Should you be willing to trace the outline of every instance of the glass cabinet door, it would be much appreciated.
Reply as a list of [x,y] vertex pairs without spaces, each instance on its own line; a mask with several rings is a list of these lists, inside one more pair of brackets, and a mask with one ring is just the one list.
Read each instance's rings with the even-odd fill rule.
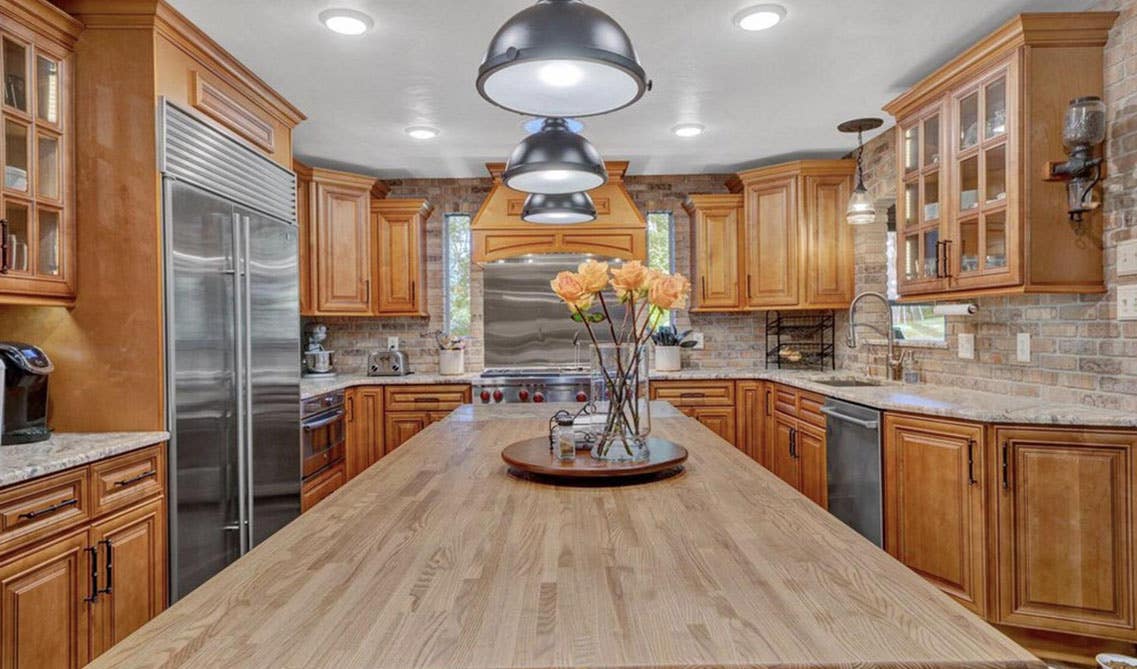
[[901,129],[901,158],[904,167],[902,196],[898,214],[898,276],[902,289],[905,285],[922,284],[920,290],[931,288],[928,284],[942,279],[941,250],[941,222],[944,218],[943,197],[945,182],[940,168],[943,143],[943,114],[933,110]]
[[6,35],[0,38],[1,47],[0,51],[4,76],[3,107],[26,113],[29,109],[28,104],[27,77],[28,61],[28,46]]

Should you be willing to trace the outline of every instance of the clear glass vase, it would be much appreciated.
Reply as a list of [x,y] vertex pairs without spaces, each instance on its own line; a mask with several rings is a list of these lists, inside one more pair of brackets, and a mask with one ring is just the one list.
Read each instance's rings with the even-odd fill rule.
[[650,404],[649,399],[646,345],[637,347],[633,344],[600,344],[595,349],[591,366],[592,398],[597,408],[596,426],[591,453],[595,459],[614,461],[640,461],[648,458],[647,438],[650,432]]

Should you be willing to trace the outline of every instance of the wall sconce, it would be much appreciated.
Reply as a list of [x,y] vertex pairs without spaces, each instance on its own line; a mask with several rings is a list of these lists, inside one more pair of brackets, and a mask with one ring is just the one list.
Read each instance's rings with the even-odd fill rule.
[[1099,207],[1101,203],[1095,197],[1094,187],[1101,181],[1103,158],[1094,157],[1094,147],[1105,140],[1106,130],[1106,106],[1099,96],[1088,96],[1072,99],[1067,110],[1063,130],[1063,142],[1070,159],[1062,163],[1051,162],[1047,164],[1046,181],[1065,181],[1067,185],[1068,214],[1072,221],[1080,222],[1085,214]]

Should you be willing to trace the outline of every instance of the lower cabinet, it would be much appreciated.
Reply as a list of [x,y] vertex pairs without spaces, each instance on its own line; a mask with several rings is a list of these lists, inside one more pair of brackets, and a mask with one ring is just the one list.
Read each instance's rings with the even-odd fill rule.
[[382,387],[358,387],[347,390],[347,422],[345,458],[345,480],[350,480],[379,460],[384,455],[384,444],[383,391]]
[[684,414],[698,421],[726,441],[741,448],[737,440],[736,429],[737,416],[735,402],[735,381],[715,381],[659,381],[648,384],[651,399],[668,401]]
[[828,508],[825,417],[817,410],[824,401],[822,397],[782,385],[772,385],[770,403],[772,409],[768,424],[765,466],[800,492],[824,508]]
[[385,454],[391,452],[433,423],[442,420],[452,411],[462,404],[470,402],[471,390],[469,385],[426,385],[416,386],[407,385],[403,386],[388,386],[385,390],[384,413],[384,438]]
[[[25,526],[33,530],[12,541],[0,556],[0,668],[68,669],[82,667],[162,611],[167,603],[167,536],[164,494],[165,471],[164,446],[158,445],[0,490],[6,529]],[[111,477],[119,498],[113,499],[96,485],[82,487],[95,500],[57,499],[53,490],[68,488],[76,472],[88,478],[100,474]],[[66,519],[61,525],[52,525],[52,518]],[[139,467],[154,467],[136,474]]]
[[766,383],[758,381],[737,381],[736,386],[736,416],[735,445],[754,460],[766,466],[768,461],[765,451],[765,437],[766,425],[769,414],[768,396],[770,392]]
[[310,478],[304,482],[301,494],[301,513],[306,512],[345,484],[347,480],[345,463],[342,461],[337,464]]
[[983,425],[922,417],[887,414],[884,422],[885,548],[889,553],[936,585],[967,608],[985,616],[988,592],[986,572],[988,563],[983,495],[988,486],[984,469],[985,445]]

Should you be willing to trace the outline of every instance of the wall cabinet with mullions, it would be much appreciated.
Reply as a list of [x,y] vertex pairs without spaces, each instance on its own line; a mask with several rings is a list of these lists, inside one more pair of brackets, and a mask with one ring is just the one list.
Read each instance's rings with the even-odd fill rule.
[[[3,127],[0,157],[3,168],[0,190],[0,303],[68,304],[75,299],[74,212],[70,201],[73,167],[71,148],[70,53],[80,25],[61,11],[30,0],[15,2],[9,0],[3,3],[13,11],[0,13],[0,123]],[[25,26],[11,17],[25,13],[48,19],[48,23]]]
[[1063,160],[1062,128],[1066,105],[1074,97],[1102,94],[1102,48],[1117,14],[1109,12],[1019,15],[884,107],[897,119],[898,206],[898,286],[901,296],[922,299],[938,296],[1104,291],[1101,246],[1102,215],[1095,211],[1076,224],[1067,217],[1065,186],[1042,180],[1046,162]]

